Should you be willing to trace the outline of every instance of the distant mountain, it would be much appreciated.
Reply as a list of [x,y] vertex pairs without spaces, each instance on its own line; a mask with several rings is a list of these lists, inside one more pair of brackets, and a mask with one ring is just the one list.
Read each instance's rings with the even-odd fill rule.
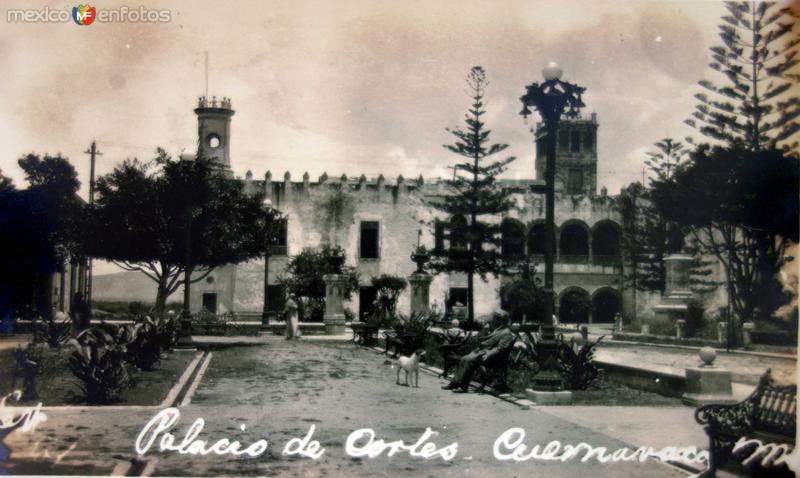
[[[155,301],[156,293],[156,283],[142,273],[133,271],[124,271],[122,272],[93,276],[92,283],[92,297],[94,300],[127,302],[136,301],[151,303]],[[169,297],[168,301],[181,300],[181,288]]]

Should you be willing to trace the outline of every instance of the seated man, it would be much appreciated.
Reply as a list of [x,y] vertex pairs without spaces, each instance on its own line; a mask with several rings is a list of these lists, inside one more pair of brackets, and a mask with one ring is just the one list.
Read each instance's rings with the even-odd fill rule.
[[509,327],[509,316],[501,311],[500,313],[495,313],[495,317],[500,320],[501,324],[492,333],[481,340],[479,346],[474,350],[461,358],[455,372],[452,380],[444,389],[462,393],[468,391],[468,387],[474,372],[479,365],[484,362],[491,359],[491,357],[507,349],[516,340],[516,336]]

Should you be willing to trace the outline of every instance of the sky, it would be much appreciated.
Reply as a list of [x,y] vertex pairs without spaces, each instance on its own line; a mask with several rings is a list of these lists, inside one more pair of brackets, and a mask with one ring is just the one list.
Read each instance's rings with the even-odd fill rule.
[[192,109],[205,90],[205,51],[209,57],[209,95],[232,97],[233,116],[230,160],[237,176],[251,170],[258,179],[268,170],[280,178],[286,170],[298,181],[307,170],[313,179],[322,174],[396,178],[445,176],[457,158],[441,146],[452,140],[446,129],[460,126],[470,101],[464,79],[472,66],[482,65],[489,75],[486,120],[494,142],[510,144],[505,153],[518,158],[504,175],[510,178],[533,178],[534,152],[531,133],[518,114],[526,84],[541,80],[541,68],[551,60],[561,64],[565,79],[586,87],[584,114],[598,114],[598,185],[615,195],[623,185],[641,179],[644,156],[654,142],[668,136],[680,139],[695,132],[682,123],[692,114],[698,81],[710,76],[708,48],[719,43],[716,29],[725,6],[717,1],[371,1],[150,2],[133,0],[95,2],[97,9],[141,8],[169,11],[170,21],[157,23],[8,23],[8,9],[71,9],[76,4],[52,0],[27,0],[3,3],[0,34],[0,64],[4,65],[0,101],[0,170],[22,187],[25,179],[15,161],[24,153],[62,153],[76,166],[86,195],[89,172],[87,149],[94,139],[103,155],[97,161],[97,175],[107,173],[126,158],[151,159],[159,145],[175,155],[196,150],[197,123]]

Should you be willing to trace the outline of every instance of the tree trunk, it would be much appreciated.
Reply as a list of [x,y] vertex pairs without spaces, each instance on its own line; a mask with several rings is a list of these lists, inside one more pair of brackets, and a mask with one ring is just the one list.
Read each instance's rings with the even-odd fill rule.
[[165,308],[167,299],[169,295],[169,291],[167,289],[167,279],[163,276],[159,279],[157,290],[157,294],[153,311],[154,315],[159,316],[163,316]]

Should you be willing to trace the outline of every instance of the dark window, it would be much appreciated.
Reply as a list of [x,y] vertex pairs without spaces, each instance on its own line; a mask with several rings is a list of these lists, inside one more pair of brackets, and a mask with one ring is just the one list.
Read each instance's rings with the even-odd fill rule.
[[467,306],[468,298],[468,289],[460,287],[450,287],[449,292],[445,305],[447,313],[450,313],[452,307],[459,303],[462,306]]
[[576,152],[576,153],[580,151],[580,135],[579,131],[575,130],[574,129],[571,133],[571,139],[570,148],[571,152]]
[[568,148],[569,142],[569,136],[568,131],[564,130],[562,130],[558,132],[559,145],[559,149],[565,152]]
[[281,285],[269,285],[267,290],[268,294],[267,301],[267,310],[274,312],[283,310],[285,305],[285,287]]
[[362,322],[371,313],[377,294],[377,288],[370,286],[364,286],[359,288],[359,317]]
[[434,230],[435,241],[434,248],[436,251],[440,251],[444,250],[445,246],[444,247],[445,235],[446,223],[442,221],[437,220],[434,225],[435,231]]
[[594,151],[594,133],[592,129],[589,129],[584,132],[584,149],[586,152],[590,152]]
[[277,229],[273,242],[270,247],[270,255],[285,255],[289,252],[287,251],[288,237],[288,220],[285,217],[276,224]]
[[619,255],[619,242],[620,238],[619,229],[614,223],[604,222],[595,228],[592,235],[592,247],[594,256],[598,256],[615,257]]
[[501,244],[501,253],[504,259],[519,259],[525,256],[525,239],[524,226],[516,220],[505,219],[501,225],[501,233],[502,237]]
[[559,247],[561,256],[588,256],[589,251],[588,240],[588,235],[586,229],[580,225],[576,224],[570,224],[562,228],[560,235]]
[[217,313],[217,293],[203,293],[202,298],[202,306],[205,311],[213,313]]
[[613,323],[616,314],[620,312],[620,304],[617,295],[609,289],[599,291],[592,299],[593,311],[593,323]]
[[583,171],[580,169],[568,169],[567,184],[567,194],[579,194],[583,193],[584,186],[583,181]]
[[360,258],[373,259],[379,258],[379,222],[373,221],[365,221],[361,223],[361,227]]
[[466,218],[462,215],[457,215],[450,219],[450,248],[466,248],[467,244],[468,226]]
[[280,220],[278,226],[278,234],[276,238],[276,245],[286,247],[288,242],[288,220],[284,218],[284,219]]
[[537,224],[532,226],[528,235],[528,253],[531,255],[544,255],[546,252],[545,224]]
[[543,138],[539,140],[538,140],[536,145],[537,157],[538,158],[544,158],[546,155],[546,140],[547,139]]

